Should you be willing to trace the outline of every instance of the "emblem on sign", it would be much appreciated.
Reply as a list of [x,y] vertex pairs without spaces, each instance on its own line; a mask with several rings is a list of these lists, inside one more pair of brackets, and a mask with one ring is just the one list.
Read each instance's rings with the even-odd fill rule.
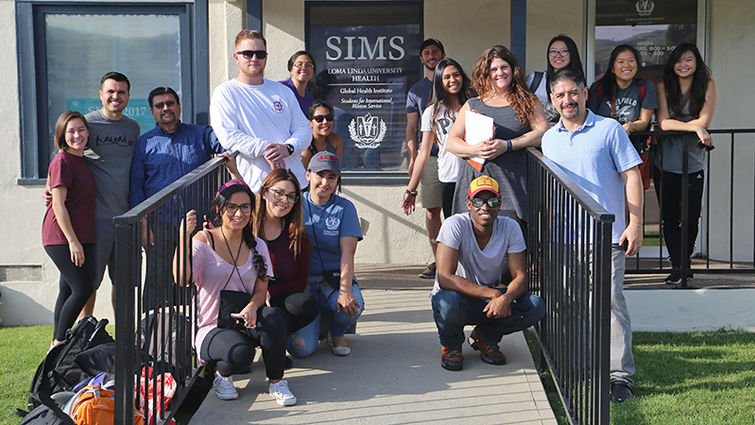
[[637,12],[639,16],[650,16],[654,9],[654,2],[651,0],[638,0],[635,5]]
[[384,121],[379,117],[369,114],[357,116],[348,125],[349,135],[354,142],[357,148],[366,149],[374,149],[379,147],[386,134],[387,127]]

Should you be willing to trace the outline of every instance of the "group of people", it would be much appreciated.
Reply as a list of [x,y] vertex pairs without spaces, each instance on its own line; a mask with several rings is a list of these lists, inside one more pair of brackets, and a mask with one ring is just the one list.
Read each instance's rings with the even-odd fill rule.
[[[196,210],[188,211],[179,229],[173,220],[163,224],[187,243],[178,243],[172,274],[180,287],[193,282],[197,288],[197,332],[195,347],[202,361],[216,364],[215,390],[220,399],[235,399],[238,395],[231,376],[248,370],[256,346],[261,346],[271,395],[281,406],[297,403],[283,375],[290,362],[286,352],[297,359],[312,354],[325,335],[335,356],[351,354],[345,336],[366,306],[354,275],[354,253],[362,234],[354,204],[335,193],[340,190],[343,140],[333,132],[335,111],[324,100],[318,100],[306,88],[316,69],[313,57],[306,51],[296,52],[287,62],[291,78],[280,83],[263,78],[268,52],[265,38],[257,31],[243,30],[235,38],[233,57],[240,70],[236,77],[214,88],[209,109],[212,127],[181,123],[179,94],[166,86],[149,93],[149,104],[157,127],[139,136],[138,124],[121,113],[128,103],[130,83],[122,73],[108,73],[100,81],[102,108],[85,116],[71,110],[58,117],[54,143],[61,150],[52,160],[48,172],[48,206],[43,225],[43,245],[62,275],[54,314],[54,344],[61,342],[79,314],[91,314],[96,288],[115,257],[112,217],[122,214],[216,154],[224,155],[232,180],[220,187],[208,211],[208,222],[199,226]],[[498,365],[506,363],[499,346],[502,336],[536,324],[546,314],[543,300],[527,291],[526,234],[527,202],[525,147],[538,146],[616,218],[612,240],[611,383],[613,401],[632,399],[631,325],[622,292],[625,256],[637,253],[642,242],[643,185],[638,166],[643,162],[630,140],[632,133],[646,129],[654,112],[662,129],[689,132],[689,135],[665,138],[654,163],[657,192],[664,202],[678,202],[682,143],[689,143],[690,200],[688,250],[681,250],[678,208],[664,208],[663,229],[675,271],[666,282],[676,283],[682,256],[690,256],[697,230],[705,148],[713,145],[707,130],[715,108],[715,84],[695,45],[681,44],[671,54],[656,95],[654,83],[636,78],[641,59],[634,47],[623,45],[614,49],[605,75],[588,89],[575,41],[561,34],[549,42],[547,70],[525,77],[517,58],[503,45],[485,50],[475,64],[470,79],[457,61],[446,57],[440,40],[426,39],[419,48],[427,76],[408,91],[406,140],[411,178],[400,205],[405,213],[413,212],[419,189],[434,260],[422,276],[436,279],[430,299],[441,345],[441,366],[447,370],[462,370],[464,325],[474,324],[469,343],[485,362]],[[473,144],[465,142],[469,113],[492,118],[494,126],[488,139]],[[146,223],[143,243],[151,260]],[[239,151],[237,159],[223,152]]]
[[[637,254],[642,243],[644,189],[648,189],[639,167],[648,168],[647,136],[632,136],[648,129],[654,113],[661,129],[687,132],[682,135],[665,136],[655,151],[652,173],[659,202],[663,205],[662,228],[673,270],[664,282],[672,285],[682,282],[682,260],[692,254],[698,229],[706,152],[713,147],[708,130],[716,104],[715,84],[695,44],[681,43],[670,53],[660,84],[638,78],[642,58],[633,46],[622,44],[612,50],[606,73],[588,88],[576,44],[569,36],[558,35],[547,44],[547,71],[531,73],[526,79],[515,55],[499,44],[484,51],[474,66],[471,81],[458,62],[446,57],[441,41],[426,39],[420,50],[420,59],[427,69],[427,78],[411,88],[407,100],[407,136],[410,180],[400,206],[407,215],[413,212],[418,194],[426,211],[426,228],[435,260],[419,277],[436,278],[431,300],[442,347],[441,365],[450,370],[462,369],[463,325],[475,324],[469,341],[487,363],[502,364],[504,357],[498,346],[501,336],[541,319],[542,300],[526,292],[526,280],[522,285],[524,242],[520,237],[527,228],[527,189],[524,147],[536,146],[576,181],[585,191],[616,217],[612,237],[613,249],[611,301],[611,400],[619,402],[632,398],[634,364],[631,348],[631,324],[622,289],[626,256]],[[682,161],[684,144],[688,145],[689,212],[687,246],[681,247],[681,216]],[[467,120],[472,112],[491,118],[494,124],[489,140],[467,143]],[[491,183],[490,198],[474,198],[480,179]],[[500,309],[498,302],[511,297],[525,313],[512,314],[510,308]],[[488,228],[482,225],[492,213],[514,219]],[[422,138],[415,136],[420,115]],[[496,266],[508,262],[508,274]],[[497,260],[485,263],[493,251]],[[422,140],[415,158],[416,140]],[[508,286],[501,297],[501,285]],[[500,232],[492,239],[489,232]],[[489,249],[494,240],[497,250]]]

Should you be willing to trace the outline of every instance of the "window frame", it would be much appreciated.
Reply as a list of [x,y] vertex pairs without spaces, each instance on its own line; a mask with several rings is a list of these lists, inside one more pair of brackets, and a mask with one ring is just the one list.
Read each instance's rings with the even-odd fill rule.
[[45,183],[51,146],[47,138],[48,125],[50,118],[46,106],[48,98],[46,58],[46,43],[45,14],[107,14],[130,15],[153,14],[178,16],[182,52],[181,63],[182,115],[186,122],[208,123],[209,96],[207,18],[207,0],[199,0],[191,2],[115,2],[93,1],[27,0],[16,0],[16,16],[20,127],[19,131],[21,167],[17,185],[39,185]]

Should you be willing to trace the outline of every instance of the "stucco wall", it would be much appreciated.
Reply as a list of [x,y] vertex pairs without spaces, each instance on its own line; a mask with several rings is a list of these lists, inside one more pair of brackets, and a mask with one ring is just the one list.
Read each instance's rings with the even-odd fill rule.
[[492,0],[459,2],[446,0],[426,1],[424,5],[424,32],[425,38],[430,37],[437,38],[443,42],[447,56],[456,60],[461,64],[468,76],[471,76],[473,66],[483,50],[496,44],[500,44],[510,47],[510,6],[509,1],[498,1]]
[[209,0],[208,10],[209,81],[210,93],[218,85],[233,77],[238,73],[238,69],[233,59],[232,54],[234,50],[233,44],[235,36],[245,26],[245,0]]
[[584,39],[584,13],[583,8],[584,0],[564,0],[556,2],[548,0],[527,0],[527,41],[526,72],[545,71],[547,63],[546,53],[549,40],[559,34],[564,34],[572,38],[578,46],[581,59],[585,64]]
[[[717,106],[711,128],[755,128],[755,117],[752,111],[752,105],[755,98],[755,86],[751,83],[752,71],[755,67],[755,56],[745,53],[755,45],[755,33],[752,29],[755,13],[751,2],[743,0],[737,1],[713,0],[711,10],[709,65],[717,85]],[[755,134],[744,134],[736,138],[733,160],[734,174],[734,211],[733,224],[735,261],[751,261],[754,248],[753,218],[755,190],[754,174]],[[710,182],[711,186],[710,197],[710,252],[712,258],[729,260],[729,223],[730,201],[729,183],[732,158],[731,144],[729,136],[720,135],[713,140],[717,147],[711,154]]]

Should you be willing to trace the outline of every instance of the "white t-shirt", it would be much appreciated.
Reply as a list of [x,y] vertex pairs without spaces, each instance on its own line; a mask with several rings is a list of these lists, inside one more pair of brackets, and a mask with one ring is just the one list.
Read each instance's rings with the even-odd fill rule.
[[[485,248],[481,250],[474,235],[470,213],[460,213],[447,218],[443,223],[437,238],[438,242],[458,251],[458,264],[455,274],[481,286],[494,286],[500,283],[501,275],[506,264],[504,260],[508,253],[518,253],[526,251],[526,246],[521,229],[515,220],[502,216],[497,217],[491,237]],[[432,293],[436,293],[440,289],[436,275],[435,283]]]
[[266,79],[259,85],[247,85],[234,78],[216,87],[211,98],[210,111],[211,124],[222,146],[229,151],[238,150],[239,154],[237,161],[240,174],[255,193],[259,190],[262,182],[271,169],[264,157],[266,146],[271,143],[286,143],[294,146],[294,152],[284,159],[285,166],[295,174],[302,188],[308,186],[300,155],[310,144],[312,137],[312,131],[308,121],[301,111],[297,99],[291,90],[280,83]]
[[423,111],[420,130],[424,133],[433,131],[433,125],[437,136],[438,156],[438,180],[444,183],[452,183],[456,182],[462,159],[448,151],[446,148],[446,142],[450,129],[455,122],[456,114],[453,110],[448,117],[446,114],[447,108],[439,102],[437,118],[433,124],[432,118],[435,104],[429,106]]
[[[545,109],[549,103],[548,94],[546,88],[546,73],[542,71],[542,77],[538,85],[535,89],[534,93]],[[535,79],[536,72],[531,72],[526,78],[526,85],[529,89],[529,87]]]

